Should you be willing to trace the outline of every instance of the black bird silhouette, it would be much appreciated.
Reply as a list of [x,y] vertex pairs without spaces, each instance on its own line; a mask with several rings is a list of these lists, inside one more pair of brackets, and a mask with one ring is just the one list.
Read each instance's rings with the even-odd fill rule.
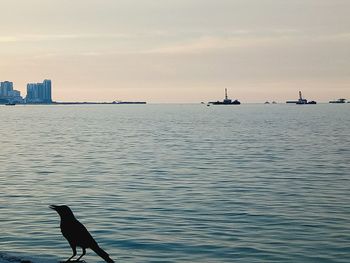
[[69,207],[65,205],[58,206],[56,205],[50,205],[49,207],[57,212],[60,216],[61,220],[60,225],[61,231],[63,235],[67,240],[72,248],[73,254],[66,262],[70,262],[72,258],[76,256],[77,252],[75,251],[77,246],[82,248],[82,255],[75,261],[79,261],[86,253],[86,247],[91,249],[108,263],[115,263],[104,250],[102,250],[82,223],[79,222],[75,217],[73,213]]

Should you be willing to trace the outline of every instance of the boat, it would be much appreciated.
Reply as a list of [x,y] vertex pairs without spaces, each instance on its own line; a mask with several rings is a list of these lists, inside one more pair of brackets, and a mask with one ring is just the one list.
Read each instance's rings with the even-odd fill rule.
[[301,91],[299,91],[299,99],[296,101],[288,101],[285,103],[290,103],[300,105],[316,104],[318,103],[315,101],[308,101],[308,100],[303,98],[302,95]]
[[346,99],[342,98],[339,99],[334,101],[329,101],[329,103],[333,103],[338,104],[346,103]]
[[146,104],[146,102],[142,101],[113,101],[112,104]]
[[242,104],[239,102],[241,101],[235,100],[228,99],[227,90],[225,87],[225,99],[222,101],[208,102],[208,104],[217,105],[238,105]]
[[6,106],[14,106],[17,104],[13,102],[9,102],[4,105]]

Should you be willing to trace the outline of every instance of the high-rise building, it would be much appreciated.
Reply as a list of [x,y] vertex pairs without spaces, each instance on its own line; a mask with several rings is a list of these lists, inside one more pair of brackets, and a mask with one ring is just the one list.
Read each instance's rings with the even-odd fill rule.
[[19,103],[23,103],[23,98],[21,96],[20,91],[16,90],[11,90],[13,91],[9,92],[8,97],[8,101],[11,102]]
[[14,90],[13,87],[13,82],[7,81],[3,81],[5,82],[0,82],[0,104],[12,102],[10,103],[23,103],[23,99],[20,95],[20,91]]
[[13,91],[13,82],[5,81],[0,83],[0,97],[8,97],[10,92]]
[[52,101],[51,83],[51,80],[49,80],[45,79],[43,83],[43,98],[45,102],[51,103]]
[[51,103],[52,101],[51,88],[51,80],[44,80],[44,82],[42,83],[28,83],[27,86],[27,91],[26,102],[29,103]]
[[36,88],[36,84],[27,84],[27,89],[26,102],[34,102],[36,101],[38,97],[38,93]]

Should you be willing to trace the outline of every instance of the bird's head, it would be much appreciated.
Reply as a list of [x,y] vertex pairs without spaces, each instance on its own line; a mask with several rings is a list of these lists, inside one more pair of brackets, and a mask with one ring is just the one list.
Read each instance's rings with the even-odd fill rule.
[[75,218],[74,217],[72,210],[66,205],[51,205],[48,207],[56,211],[61,217],[62,218],[67,218],[71,217]]

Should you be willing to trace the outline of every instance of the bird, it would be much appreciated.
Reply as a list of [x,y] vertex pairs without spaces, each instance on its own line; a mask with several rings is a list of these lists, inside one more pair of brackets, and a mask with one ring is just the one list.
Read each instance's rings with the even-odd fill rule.
[[86,253],[86,249],[89,248],[91,249],[108,263],[115,263],[104,250],[100,248],[98,244],[91,235],[83,224],[78,221],[75,217],[71,209],[66,205],[50,205],[49,208],[53,209],[59,214],[60,218],[60,226],[62,234],[67,240],[72,249],[73,255],[65,262],[70,262],[75,257],[77,253],[76,251],[76,247],[82,247],[82,253],[75,262],[79,261]]

